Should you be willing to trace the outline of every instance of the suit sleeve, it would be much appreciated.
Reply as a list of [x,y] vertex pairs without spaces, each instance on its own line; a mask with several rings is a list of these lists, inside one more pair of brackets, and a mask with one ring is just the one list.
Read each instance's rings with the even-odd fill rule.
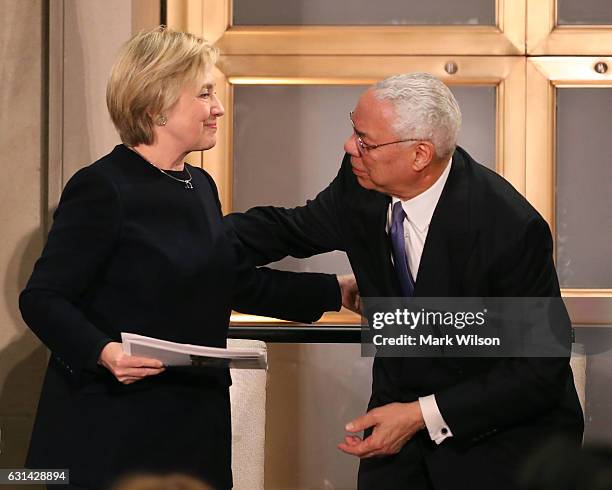
[[[307,323],[317,321],[325,311],[338,311],[341,307],[341,298],[340,289],[335,275],[316,273],[300,273],[281,271],[255,266],[226,218],[225,224],[228,240],[235,251],[237,275],[232,308],[243,313],[274,317],[286,320]],[[206,174],[215,196],[221,213],[221,207],[216,186],[213,179]]]
[[308,201],[306,205],[290,209],[278,207],[255,207],[244,213],[233,213],[225,217],[228,226],[234,230],[250,260],[257,265],[262,265],[279,260],[287,256],[302,258],[335,250],[346,251],[341,232],[342,224],[339,218],[339,209],[342,174],[342,170],[329,186],[318,194],[315,199]]
[[88,320],[79,306],[81,301],[97,278],[112,250],[117,238],[121,224],[121,213],[118,193],[113,184],[100,176],[94,168],[88,166],[73,176],[63,192],[45,247],[19,300],[20,309],[25,322],[48,348],[73,379],[77,380],[85,369],[95,369],[100,351],[111,339]]
[[[565,393],[569,370],[568,357],[552,357],[548,358],[522,358],[502,359],[487,371],[435,393],[435,397],[441,413],[451,429],[454,437],[478,440],[505,428],[545,413],[559,404]],[[504,267],[499,271],[496,288],[496,295],[502,297],[560,297],[560,292],[552,255],[552,240],[549,228],[542,218],[536,218],[527,223],[525,231],[512,249],[512,256],[504,258]],[[557,320],[563,327],[556,326],[556,330],[567,332],[567,346],[571,346],[571,323],[564,308]]]
[[[338,311],[341,306],[341,296],[339,286],[335,275],[316,273],[300,273],[275,270],[264,267],[255,267],[250,260],[245,259],[241,251],[242,247],[235,237],[234,244],[238,257],[238,279],[233,304],[234,309],[243,313],[274,317],[286,320],[307,323],[317,321],[325,311]],[[233,234],[231,230],[227,232]]]

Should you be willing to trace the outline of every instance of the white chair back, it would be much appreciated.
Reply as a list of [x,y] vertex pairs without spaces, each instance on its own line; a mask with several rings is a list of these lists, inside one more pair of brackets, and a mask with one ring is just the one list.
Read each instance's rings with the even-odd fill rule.
[[[267,369],[231,369],[232,383],[230,390],[232,426],[232,467],[234,486],[234,490],[264,490],[264,475],[265,425],[266,395]],[[238,347],[261,348],[266,349],[266,344],[261,341],[241,339],[228,339],[228,348]]]
[[572,346],[572,351],[570,360],[570,364],[573,373],[574,381],[585,419],[586,419],[586,356],[583,344],[574,343]]

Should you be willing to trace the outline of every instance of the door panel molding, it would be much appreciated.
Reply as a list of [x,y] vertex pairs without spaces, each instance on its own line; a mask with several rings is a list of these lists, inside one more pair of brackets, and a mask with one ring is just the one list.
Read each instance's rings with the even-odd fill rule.
[[[495,0],[496,26],[287,26],[232,26],[232,0],[200,0],[206,24],[202,34],[209,40],[215,43],[225,55],[245,55],[249,54],[272,55],[298,54],[303,55],[382,55],[435,55],[442,54],[465,55],[525,55],[525,25],[526,5],[525,0]],[[177,1],[171,0],[169,5]]]
[[[601,74],[594,70],[595,63],[603,62],[612,65],[612,58],[598,57],[540,57],[527,59],[527,98],[529,109],[526,114],[526,197],[549,223],[554,237],[556,236],[556,201],[555,197],[556,175],[556,88],[599,87],[612,89],[612,71]],[[610,323],[612,316],[612,289],[578,288],[562,288],[563,297],[576,299],[571,303],[573,310],[580,318],[571,317],[575,323]]]
[[527,55],[612,55],[612,25],[608,26],[595,25],[591,26],[566,26],[557,24],[557,0],[528,0],[526,17],[527,21]]

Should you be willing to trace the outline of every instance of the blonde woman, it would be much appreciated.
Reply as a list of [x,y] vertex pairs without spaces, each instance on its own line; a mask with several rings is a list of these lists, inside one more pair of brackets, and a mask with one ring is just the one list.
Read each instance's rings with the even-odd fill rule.
[[157,360],[127,356],[121,351],[120,332],[126,331],[178,342],[225,347],[231,309],[302,321],[314,321],[326,310],[340,309],[340,292],[335,275],[289,273],[251,268],[224,227],[215,183],[206,172],[183,162],[188,152],[214,147],[218,121],[225,111],[215,95],[212,71],[216,56],[213,48],[200,38],[160,27],[137,35],[124,46],[112,70],[107,89],[107,108],[124,144],[75,174],[64,190],[47,243],[19,302],[25,321],[51,351],[27,462],[29,468],[69,468],[71,488],[102,488],[123,474],[139,471],[179,472],[197,477],[218,489],[231,488],[229,378],[227,369],[195,372],[166,368]]

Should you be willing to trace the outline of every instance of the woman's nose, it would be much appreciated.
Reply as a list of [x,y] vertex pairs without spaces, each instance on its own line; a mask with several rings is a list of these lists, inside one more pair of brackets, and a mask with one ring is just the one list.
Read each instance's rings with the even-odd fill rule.
[[215,94],[214,99],[215,103],[211,108],[211,114],[215,116],[216,117],[220,117],[224,115],[225,111],[223,106],[221,102],[217,97]]

